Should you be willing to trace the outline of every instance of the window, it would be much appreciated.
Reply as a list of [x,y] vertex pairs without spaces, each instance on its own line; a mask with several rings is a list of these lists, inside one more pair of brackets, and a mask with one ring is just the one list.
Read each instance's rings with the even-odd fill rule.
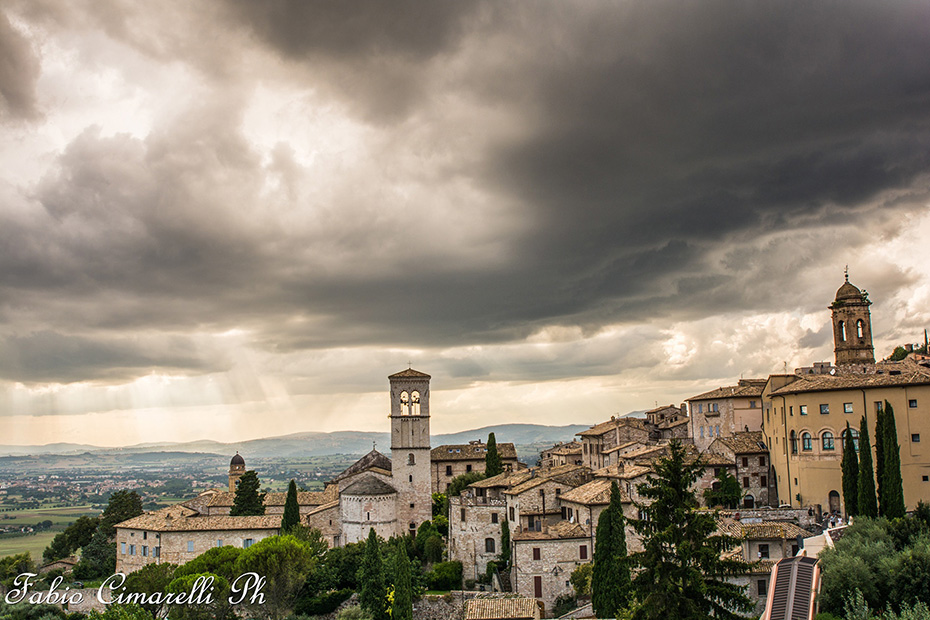
[[144,557],[148,557],[148,546],[142,546],[142,556]]
[[485,549],[486,553],[495,553],[495,540],[492,538],[485,538]]
[[699,404],[698,405],[698,413],[703,413],[703,403]]
[[160,556],[160,546],[157,546],[153,548],[153,557],[159,558]]
[[542,576],[534,576],[534,598],[542,598]]
[[750,484],[750,478],[748,477],[743,477],[743,488],[749,488]]
[[763,474],[760,478],[760,485],[763,489],[768,487],[767,476]]
[[717,477],[720,475],[721,469],[722,468],[716,467],[714,469],[714,476]]
[[446,468],[446,476],[452,476],[452,467],[451,465],[447,465]]
[[758,551],[758,555],[760,559],[769,559],[769,544],[759,544]]
[[853,405],[850,401],[849,403],[844,403],[843,405],[845,415],[846,414],[852,414],[853,412]]
[[759,466],[761,467],[765,467],[766,465],[766,457],[764,456],[760,456],[759,459]]
[[408,465],[415,465],[415,455],[411,453],[409,454],[408,455]]
[[864,330],[864,324],[863,322],[860,318],[856,323],[857,337],[859,338],[863,338]]
[[793,417],[793,406],[789,406],[789,416]]
[[741,461],[742,463],[742,467],[748,467],[748,457],[742,457]]
[[466,464],[466,472],[469,473],[472,471],[472,465],[468,464],[467,466]]
[[586,560],[588,557],[588,549],[587,545],[580,545],[579,548],[579,558],[582,560]]
[[412,522],[410,524],[409,522],[408,528],[411,532],[411,534],[415,535],[416,529],[416,524]]
[[188,541],[187,544],[187,551],[190,552],[194,552],[194,541]]
[[796,434],[794,430],[792,430],[790,436],[791,450],[792,454],[797,454],[798,450],[798,446]]
[[216,547],[222,547],[223,545],[223,540],[221,539],[217,539],[216,543]]
[[845,321],[840,321],[838,326],[839,330],[840,339],[843,343],[847,340],[846,333],[846,326]]
[[135,555],[135,551],[136,547],[134,544],[130,544],[129,547],[129,555]]
[[804,416],[808,415],[808,410],[807,405],[800,405],[799,408],[799,415]]
[[925,482],[926,482],[930,481],[930,476],[926,475],[923,475],[922,477],[922,481]]
[[917,408],[917,403],[918,405],[917,399],[909,399],[908,403],[908,407],[911,408]]
[[700,438],[703,439],[704,437],[704,427],[702,424],[700,427]]
[[251,547],[254,543],[254,539],[249,538],[243,540],[243,548],[247,548]]
[[718,405],[719,404],[715,403],[713,405],[713,412],[715,412],[715,413],[719,411],[718,409]]
[[758,596],[767,596],[767,590],[768,580],[764,579],[758,579],[757,582],[757,592]]
[[465,508],[461,508],[460,515],[460,520],[464,522],[466,519],[466,510]]
[[757,401],[753,400],[750,400],[749,403],[749,407],[752,408],[757,408]]
[[497,512],[491,514],[491,522],[496,524],[497,523],[499,522],[499,516]]
[[849,432],[854,444],[854,448],[858,453],[859,447],[859,432],[854,428],[850,428],[849,431],[845,430],[841,433],[841,437],[844,443],[842,444],[845,446],[846,433]]
[[125,555],[126,553],[126,542],[121,542],[120,544],[121,554]]
[[880,413],[883,412],[883,402],[881,401],[875,401],[874,404],[875,409],[876,413]]
[[819,405],[820,413],[823,414],[829,414],[829,404],[821,404]]
[[409,482],[413,482],[413,478],[412,474],[408,476],[408,480]]
[[366,521],[370,521],[370,512],[366,511]]
[[911,439],[912,443],[919,443],[920,441],[920,435],[916,433],[911,435]]
[[[721,426],[717,425],[715,427],[715,434],[718,438],[720,435],[720,427]],[[716,408],[715,409],[716,411]]]
[[143,532],[143,540],[146,540],[147,538],[147,532]]
[[812,437],[809,432],[805,432],[801,434],[802,451],[812,451]]
[[835,449],[834,440],[834,436],[832,432],[828,431],[824,431],[821,436],[822,442],[822,449],[825,451],[831,451]]
[[533,560],[539,560],[541,559],[541,555],[540,548],[533,547],[532,552],[532,556]]
[[509,520],[514,522],[515,518],[515,511],[514,507],[510,507],[509,510]]

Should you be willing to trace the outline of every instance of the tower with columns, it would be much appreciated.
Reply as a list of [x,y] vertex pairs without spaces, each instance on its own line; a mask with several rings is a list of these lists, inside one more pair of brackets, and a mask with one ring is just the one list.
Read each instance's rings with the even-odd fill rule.
[[392,484],[397,491],[397,512],[398,534],[414,532],[421,523],[432,519],[431,472],[430,464],[429,391],[430,375],[409,368],[389,376],[390,394]]
[[835,347],[835,362],[836,366],[855,364],[875,364],[871,330],[870,309],[871,302],[866,293],[850,283],[847,270],[844,283],[838,290],[834,301],[831,305]]

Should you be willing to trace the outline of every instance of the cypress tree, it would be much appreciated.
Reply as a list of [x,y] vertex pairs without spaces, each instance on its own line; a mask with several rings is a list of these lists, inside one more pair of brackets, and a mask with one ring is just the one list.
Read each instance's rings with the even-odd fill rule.
[[503,466],[501,457],[497,447],[495,434],[493,432],[489,434],[485,459],[486,468],[485,473],[488,478],[495,476],[503,472]]
[[284,509],[281,525],[281,534],[287,533],[292,528],[300,523],[300,517],[296,482],[292,479],[289,484]]
[[264,515],[265,510],[264,503],[265,493],[259,493],[260,483],[255,471],[249,470],[244,473],[239,480],[239,484],[236,490],[234,500],[234,504],[230,512],[230,516],[257,516]]
[[591,587],[592,591],[592,605],[597,618],[617,618],[630,603],[631,581],[625,533],[625,520],[622,512],[621,497],[617,482],[613,481],[611,487],[609,507],[603,511],[598,520]]
[[394,546],[394,551],[392,559],[392,569],[394,581],[394,593],[391,616],[392,620],[412,620],[412,584],[410,563],[405,544],[401,539]]
[[511,557],[511,538],[509,524],[505,514],[501,528],[502,531],[501,536],[501,550],[500,557],[501,561],[508,565],[509,565]]
[[359,603],[363,610],[367,611],[373,620],[387,620],[386,605],[386,591],[383,562],[378,538],[373,528],[371,528],[365,545],[364,553],[359,571]]
[[884,412],[885,417],[883,433],[884,449],[883,484],[884,501],[883,508],[883,515],[890,519],[899,517],[904,518],[906,509],[903,492],[903,484],[900,466],[900,449],[897,438],[896,425],[893,408],[889,402],[885,401]]
[[883,408],[877,412],[875,430],[875,457],[875,470],[877,485],[878,515],[884,515],[886,501],[884,495],[884,431],[885,421],[884,410]]
[[863,414],[860,425],[860,450],[859,477],[857,493],[857,514],[866,517],[875,518],[878,512],[877,507],[874,475],[872,463],[872,456],[867,419]]
[[847,421],[845,437],[843,444],[842,471],[842,483],[844,499],[847,517],[858,515],[858,501],[859,465],[854,442],[849,424]]

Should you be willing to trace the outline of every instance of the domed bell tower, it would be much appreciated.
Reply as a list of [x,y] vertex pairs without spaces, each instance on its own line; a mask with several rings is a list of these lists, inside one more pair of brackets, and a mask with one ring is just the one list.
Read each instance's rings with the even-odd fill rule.
[[246,470],[245,462],[242,456],[241,457],[238,452],[231,459],[229,471],[229,492],[234,493],[236,492],[239,480]]
[[844,283],[838,290],[834,301],[831,305],[835,347],[835,362],[837,366],[853,364],[875,364],[869,308],[871,303],[866,292],[862,291],[850,283],[847,270]]
[[430,375],[409,368],[389,376],[391,413],[391,449],[393,486],[397,489],[397,510],[398,534],[415,533],[415,529],[423,522],[432,519],[429,412],[429,389]]

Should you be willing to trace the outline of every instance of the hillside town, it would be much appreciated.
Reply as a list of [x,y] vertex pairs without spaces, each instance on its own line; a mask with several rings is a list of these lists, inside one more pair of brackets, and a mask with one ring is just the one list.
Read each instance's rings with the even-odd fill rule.
[[[818,553],[838,540],[851,518],[843,471],[846,446],[859,450],[860,426],[875,428],[877,417],[887,408],[896,424],[904,505],[911,511],[930,498],[930,454],[921,447],[930,440],[930,360],[925,347],[909,346],[901,359],[876,361],[871,336],[870,299],[846,278],[830,305],[836,359],[768,377],[746,378],[696,394],[681,403],[653,407],[641,417],[615,415],[543,451],[535,468],[521,463],[505,437],[432,447],[430,441],[430,374],[409,368],[389,376],[391,446],[389,456],[375,448],[316,490],[296,493],[300,525],[315,530],[331,550],[377,538],[409,537],[414,540],[423,526],[443,517],[444,560],[461,564],[461,589],[537,601],[527,609],[538,618],[564,612],[566,600],[580,603],[576,617],[588,616],[571,577],[594,559],[600,520],[618,491],[625,523],[625,546],[631,554],[643,549],[641,535],[629,523],[642,519],[652,500],[642,492],[655,475],[659,464],[681,450],[686,463],[699,469],[692,488],[702,510],[712,511],[718,532],[736,541],[723,555],[746,562],[747,571],[732,580],[752,599],[753,616],[812,618],[817,610]],[[182,565],[217,547],[249,548],[280,533],[288,499],[285,493],[265,493],[262,514],[233,517],[241,481],[249,474],[246,455],[235,454],[229,464],[228,487],[211,489],[190,500],[115,523],[116,571],[128,574],[161,562]],[[486,475],[490,452],[498,472]]]

